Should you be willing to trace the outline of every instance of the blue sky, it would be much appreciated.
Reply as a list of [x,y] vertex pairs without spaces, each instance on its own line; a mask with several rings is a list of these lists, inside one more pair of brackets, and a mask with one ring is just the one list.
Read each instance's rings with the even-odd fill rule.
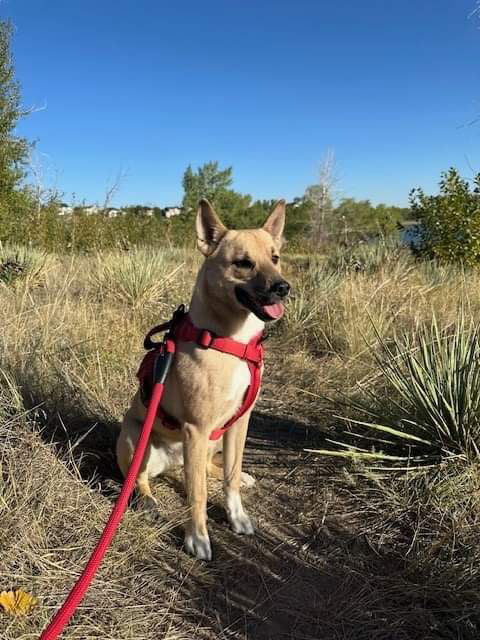
[[22,134],[37,141],[37,159],[43,167],[45,184],[57,186],[69,200],[103,201],[107,189],[119,172],[125,173],[114,204],[138,203],[168,205],[181,201],[181,177],[186,166],[214,160],[234,168],[235,188],[256,198],[294,197],[315,181],[324,152],[331,147],[336,153],[339,195],[404,205],[413,185],[435,191],[440,171],[454,164],[467,176],[480,169],[480,124],[468,126],[480,112],[480,18],[469,17],[476,0],[328,0],[215,0],[171,2],[152,0],[2,0],[0,14],[12,19],[16,30],[13,48],[25,105],[39,108],[18,128]]

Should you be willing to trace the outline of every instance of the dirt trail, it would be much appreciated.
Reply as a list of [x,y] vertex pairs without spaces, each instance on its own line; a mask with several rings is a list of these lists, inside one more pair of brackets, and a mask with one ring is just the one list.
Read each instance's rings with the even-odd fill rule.
[[[214,561],[204,567],[205,575],[200,579],[178,577],[181,587],[181,599],[188,598],[195,607],[191,612],[192,622],[206,628],[195,637],[216,638],[253,638],[257,640],[280,638],[321,638],[324,623],[319,615],[319,601],[324,581],[317,560],[311,552],[316,543],[323,512],[319,478],[320,468],[303,449],[305,442],[305,426],[257,412],[253,417],[246,451],[244,468],[256,477],[257,482],[254,488],[244,491],[244,502],[258,526],[255,537],[238,537],[229,529],[222,503],[221,483],[210,479],[209,528],[213,545]],[[182,505],[182,491],[180,482],[170,479],[156,481],[155,492],[161,503],[168,504],[172,514]],[[175,541],[180,543],[182,534],[178,531]]]

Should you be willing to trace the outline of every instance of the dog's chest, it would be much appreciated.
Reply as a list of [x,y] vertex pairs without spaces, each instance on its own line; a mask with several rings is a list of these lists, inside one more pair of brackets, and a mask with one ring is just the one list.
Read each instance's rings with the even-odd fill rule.
[[246,362],[240,361],[234,368],[232,372],[230,382],[225,399],[230,403],[235,403],[237,409],[241,404],[245,393],[250,383],[250,372]]

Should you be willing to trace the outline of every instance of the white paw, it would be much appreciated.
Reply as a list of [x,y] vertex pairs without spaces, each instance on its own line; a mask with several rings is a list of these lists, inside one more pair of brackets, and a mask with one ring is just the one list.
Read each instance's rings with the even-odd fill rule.
[[184,545],[187,553],[200,560],[210,561],[212,558],[212,553],[210,541],[208,535],[203,535],[192,533],[185,533]]
[[252,535],[254,532],[254,528],[250,519],[244,510],[239,492],[234,491],[230,491],[226,490],[226,509],[228,518],[232,528],[235,533],[247,535]]
[[252,476],[244,472],[241,473],[240,482],[240,487],[245,488],[250,488],[254,486],[256,482],[255,478]]
[[244,512],[240,515],[234,516],[230,516],[229,519],[232,529],[235,533],[245,535],[254,535],[254,528],[249,516]]

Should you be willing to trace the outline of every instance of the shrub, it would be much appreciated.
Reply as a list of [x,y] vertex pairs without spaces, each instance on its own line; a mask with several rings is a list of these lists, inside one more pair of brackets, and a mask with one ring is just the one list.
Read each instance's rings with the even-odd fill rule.
[[442,332],[434,318],[431,324],[419,330],[416,334],[394,337],[389,345],[382,341],[382,352],[375,356],[380,381],[373,390],[363,391],[360,397],[346,400],[345,404],[356,417],[343,418],[350,425],[360,429],[361,434],[349,432],[349,438],[357,437],[370,443],[370,448],[335,442],[341,449],[335,452],[322,450],[323,453],[409,464],[435,463],[454,457],[478,461],[480,441],[480,326],[466,322],[462,315],[457,324]]
[[175,269],[168,271],[164,252],[157,250],[143,248],[130,251],[98,255],[96,267],[91,277],[92,284],[104,295],[133,307],[137,307],[157,302],[169,278],[184,265],[180,263]]
[[401,246],[396,238],[390,236],[376,241],[358,244],[351,247],[343,248],[337,248],[328,256],[327,265],[328,269],[337,270],[343,272],[363,272],[369,274],[376,272],[381,268],[396,263],[400,263],[406,266],[409,261],[409,255],[407,250]]
[[9,285],[20,279],[27,280],[32,284],[38,284],[45,276],[48,265],[51,260],[46,254],[41,251],[23,246],[11,245],[4,245],[0,243],[0,282]]
[[471,266],[480,263],[480,172],[473,180],[473,190],[468,181],[460,177],[456,169],[452,168],[447,172],[443,173],[440,183],[440,195],[430,196],[425,194],[422,189],[414,189],[410,195],[410,202],[413,216],[419,221],[419,242],[417,247],[413,247],[414,251],[428,258],[436,258],[443,261],[458,262]]

